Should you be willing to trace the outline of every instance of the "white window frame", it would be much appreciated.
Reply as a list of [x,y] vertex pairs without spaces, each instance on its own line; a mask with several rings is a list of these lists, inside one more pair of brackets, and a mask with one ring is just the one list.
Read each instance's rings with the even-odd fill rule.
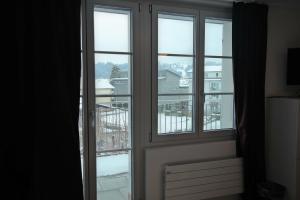
[[[196,92],[199,88],[198,87],[199,85],[196,79],[199,67],[198,62],[199,43],[197,35],[199,35],[198,27],[199,21],[199,11],[194,9],[174,7],[158,5],[154,4],[152,7],[151,20],[152,34],[151,38],[152,42],[151,58],[152,56],[152,76],[151,78],[152,86],[152,135],[151,142],[159,142],[167,140],[172,140],[193,138],[197,137],[197,133],[199,133],[199,128],[201,125],[196,121],[199,121],[197,113],[199,113],[199,99]],[[185,16],[189,16],[194,17],[194,35],[193,42],[194,46],[193,53],[194,57],[193,80],[193,93],[192,91],[193,99],[193,126],[191,132],[175,133],[168,134],[164,135],[158,135],[157,130],[157,116],[158,86],[157,82],[158,70],[158,13],[175,14]]]
[[[204,48],[205,18],[227,19],[231,19],[231,12],[229,8],[219,8],[196,6],[166,2],[152,4],[152,1],[142,2],[135,0],[82,0],[82,46],[83,68],[83,153],[84,164],[83,166],[85,200],[97,200],[96,177],[96,155],[95,118],[95,87],[94,39],[93,20],[95,4],[118,8],[123,7],[132,9],[132,24],[134,37],[132,37],[133,48],[132,79],[132,96],[131,101],[135,106],[132,111],[132,159],[131,163],[132,181],[132,199],[135,199],[143,194],[141,178],[143,170],[138,167],[133,167],[143,165],[144,160],[143,149],[149,147],[196,143],[201,142],[225,140],[230,140],[234,139],[234,129],[203,132],[203,121],[204,75]],[[158,135],[153,127],[153,122],[158,123],[152,118],[156,114],[156,108],[157,95],[153,95],[153,90],[156,86],[157,77],[153,68],[157,67],[157,54],[151,46],[155,44],[157,50],[157,33],[153,36],[153,21],[151,22],[155,10],[173,13],[192,14],[196,15],[195,24],[195,55],[194,76],[199,77],[194,79],[194,128],[194,133],[190,134]]]
[[137,41],[139,36],[139,17],[137,16],[139,11],[139,5],[136,3],[127,1],[93,0],[82,1],[83,30],[82,28],[83,54],[83,100],[84,124],[84,131],[83,135],[84,151],[83,155],[84,159],[83,169],[84,177],[84,196],[86,200],[97,200],[97,185],[96,178],[97,180],[96,161],[96,143],[95,110],[95,58],[94,41],[94,10],[96,6],[115,9],[127,9],[131,11],[131,41],[130,50],[132,58],[131,70],[130,75],[132,84],[130,84],[131,90],[131,132],[131,149],[130,147],[131,157],[131,198],[134,199],[135,193],[134,187],[135,179],[135,170],[134,172],[135,160],[134,152],[135,146],[135,138],[136,126],[133,122],[135,117],[136,110],[132,105],[135,105],[136,88],[134,84],[137,73],[135,69],[140,61]]
[[[201,44],[201,48],[200,52],[201,52],[200,58],[202,63],[201,67],[204,74],[204,59],[209,56],[205,54],[205,19],[210,18],[208,19],[226,20],[231,21],[232,19],[232,15],[230,12],[218,11],[201,11],[200,16],[200,27],[201,31],[200,36],[202,41]],[[220,137],[221,138],[226,138],[228,137],[232,139],[235,133],[235,128],[234,123],[235,125],[235,121],[234,114],[235,116],[235,112],[233,109],[233,128],[222,129],[212,130],[203,130],[203,125],[202,128],[201,137],[206,138],[216,138]],[[232,59],[232,56],[225,56],[221,55],[223,56],[212,56],[212,57],[224,59],[228,59],[228,58]],[[204,92],[204,88],[202,91],[203,103],[201,106],[203,107],[205,95]],[[204,75],[203,76],[203,80],[202,82],[204,87]],[[203,117],[204,115],[202,113],[202,120],[203,122]],[[219,93],[216,94],[222,94],[222,91]],[[227,93],[224,93],[223,94],[227,95]],[[234,92],[232,94],[234,97]],[[234,105],[233,103],[233,107],[234,109]]]
[[[189,141],[204,141],[233,139],[235,130],[234,128],[230,129],[203,130],[203,126],[204,108],[203,109],[205,95],[204,92],[204,74],[205,42],[205,19],[207,18],[223,20],[231,20],[231,13],[223,10],[219,10],[196,8],[195,9],[155,4],[152,5],[151,22],[152,32],[151,39],[152,41],[151,58],[152,73],[151,80],[152,91],[151,116],[152,121],[151,126],[151,130],[149,144],[162,143],[166,144],[171,143],[176,144],[189,143]],[[195,62],[193,74],[194,82],[194,114],[193,123],[194,127],[192,132],[175,133],[173,134],[159,135],[157,131],[157,105],[158,91],[157,80],[158,58],[157,54],[158,44],[157,30],[158,24],[158,13],[168,13],[172,14],[193,15],[195,16],[195,24],[194,33],[196,38],[194,38],[195,48]],[[219,58],[226,58],[229,56],[215,56]],[[233,123],[234,125],[234,118]]]

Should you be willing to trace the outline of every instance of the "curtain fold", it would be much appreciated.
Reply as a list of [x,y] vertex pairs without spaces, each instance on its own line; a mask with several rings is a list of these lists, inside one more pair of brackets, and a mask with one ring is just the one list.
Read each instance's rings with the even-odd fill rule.
[[80,91],[81,52],[80,37],[80,0],[54,0],[52,1],[25,1],[18,4],[16,10],[16,26],[18,85],[18,103],[20,107],[19,114],[21,127],[16,127],[20,141],[16,139],[16,148],[18,155],[16,159],[16,178],[17,182],[15,190],[17,190],[16,199],[45,200],[58,200],[62,199],[83,200],[83,191],[78,126]]
[[268,6],[255,3],[244,3],[240,2],[233,4],[233,14],[232,18],[233,22],[232,26],[233,32],[233,70],[235,90],[235,104],[236,116],[237,138],[237,151],[238,155],[243,157],[244,161],[244,187],[245,185],[244,199],[250,200],[257,199],[257,183],[265,180],[265,79],[266,59],[267,37],[267,20]]

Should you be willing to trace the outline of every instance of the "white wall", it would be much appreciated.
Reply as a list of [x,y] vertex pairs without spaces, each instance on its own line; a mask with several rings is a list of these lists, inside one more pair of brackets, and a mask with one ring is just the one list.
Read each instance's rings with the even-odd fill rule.
[[[268,34],[267,53],[266,76],[266,96],[295,96],[300,93],[300,86],[286,86],[286,74],[287,52],[287,48],[292,47],[300,47],[300,6],[296,5],[289,4],[289,5],[269,5],[268,24]],[[299,76],[300,79],[300,73]]]
[[[182,163],[202,161],[223,159],[226,158],[232,158],[236,157],[236,146],[235,141],[226,141],[197,144],[183,145],[155,148],[147,148],[145,156],[145,186],[146,184],[145,199],[148,200],[159,200],[163,199],[163,172],[165,164],[176,163]],[[233,200],[237,199],[237,196],[230,196],[214,199],[217,200]]]
[[[268,34],[267,53],[265,95],[266,97],[277,96],[293,96],[300,95],[300,86],[287,86],[286,81],[287,53],[287,48],[300,47],[300,5],[298,0],[298,3],[283,4],[277,5],[269,5],[268,24]],[[298,138],[291,131],[287,132],[286,131],[292,128],[284,126],[282,122],[277,123],[277,128],[271,131],[270,129],[271,119],[278,117],[269,109],[269,103],[267,100],[266,109],[267,109],[266,116],[266,157],[267,161],[266,165],[267,169],[267,178],[284,185],[289,188],[286,194],[286,199],[295,199],[295,191],[290,189],[291,185],[293,185],[288,177],[296,177],[295,170],[291,172],[292,176],[287,172],[292,171],[292,166],[297,166],[293,162],[296,160],[289,160],[289,162],[283,159],[288,159],[292,156],[291,153],[292,149],[290,143],[293,143],[293,139]],[[288,122],[291,116],[286,116],[284,119]],[[282,137],[282,133],[285,133],[290,137]],[[285,170],[290,166],[289,170]],[[300,176],[298,172],[298,180]],[[275,141],[278,144],[274,145]],[[284,132],[277,132],[281,130]],[[283,109],[282,115],[285,110]]]
[[[171,162],[198,160],[215,159],[223,157],[230,157],[235,156],[235,145],[234,141],[225,141],[221,142],[217,145],[214,143],[209,143],[182,145],[178,145],[163,147],[145,147],[145,139],[142,136],[136,137],[142,141],[139,143],[137,149],[144,149],[145,148],[145,154],[141,153],[144,151],[138,151],[136,157],[139,157],[139,167],[136,167],[136,179],[137,199],[158,200],[162,198],[162,171],[164,164]],[[269,6],[268,30],[268,43],[267,58],[266,81],[266,96],[277,95],[295,95],[299,88],[291,87],[287,87],[285,83],[286,51],[288,47],[300,46],[300,10],[296,8],[272,5]],[[141,132],[147,132],[152,128],[147,124],[141,127]],[[149,94],[139,96],[147,103],[149,103]],[[144,121],[151,121],[146,114],[140,114]],[[146,72],[141,72],[143,78],[148,81],[149,77],[144,77],[145,74],[148,74],[152,72],[146,70]],[[232,200],[238,198],[235,196],[231,196],[218,199],[222,200],[228,199]],[[144,34],[148,34],[150,30],[147,27],[143,28]],[[146,47],[150,49],[150,45],[149,41],[144,41]],[[148,9],[147,7],[143,7],[144,10]],[[141,105],[141,110],[145,110],[144,109]]]
[[[300,198],[296,198],[297,186],[297,172],[297,166],[299,160],[297,162],[297,157],[299,157],[297,148],[299,147],[298,141],[299,137],[300,119],[300,98],[268,98],[267,105],[268,111],[266,114],[268,120],[266,124],[267,129],[266,136],[266,159],[267,179],[281,184],[286,187],[287,191],[286,190],[285,200],[295,200]],[[298,176],[299,179],[299,173]]]

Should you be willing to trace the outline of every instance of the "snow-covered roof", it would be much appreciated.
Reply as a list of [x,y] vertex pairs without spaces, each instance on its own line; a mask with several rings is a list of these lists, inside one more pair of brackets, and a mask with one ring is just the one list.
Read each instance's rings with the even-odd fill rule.
[[164,70],[159,70],[158,73],[159,76],[166,76],[167,71],[168,72],[173,74],[179,77],[182,75],[180,74],[174,70],[172,69],[162,69]]
[[121,78],[112,78],[112,80],[128,80],[128,77],[123,77]]
[[96,79],[95,81],[95,85],[96,89],[114,89],[114,85],[113,87],[110,83],[110,80],[108,79]]

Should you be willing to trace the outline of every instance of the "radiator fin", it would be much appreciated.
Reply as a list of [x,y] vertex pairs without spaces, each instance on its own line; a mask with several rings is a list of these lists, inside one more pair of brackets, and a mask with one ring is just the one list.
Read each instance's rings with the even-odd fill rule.
[[231,159],[203,162],[175,165],[167,165],[165,168],[165,183],[164,194],[165,200],[185,200],[187,199],[192,200],[196,200],[205,199],[229,195],[238,194],[243,192],[242,160],[241,158],[235,158]]

